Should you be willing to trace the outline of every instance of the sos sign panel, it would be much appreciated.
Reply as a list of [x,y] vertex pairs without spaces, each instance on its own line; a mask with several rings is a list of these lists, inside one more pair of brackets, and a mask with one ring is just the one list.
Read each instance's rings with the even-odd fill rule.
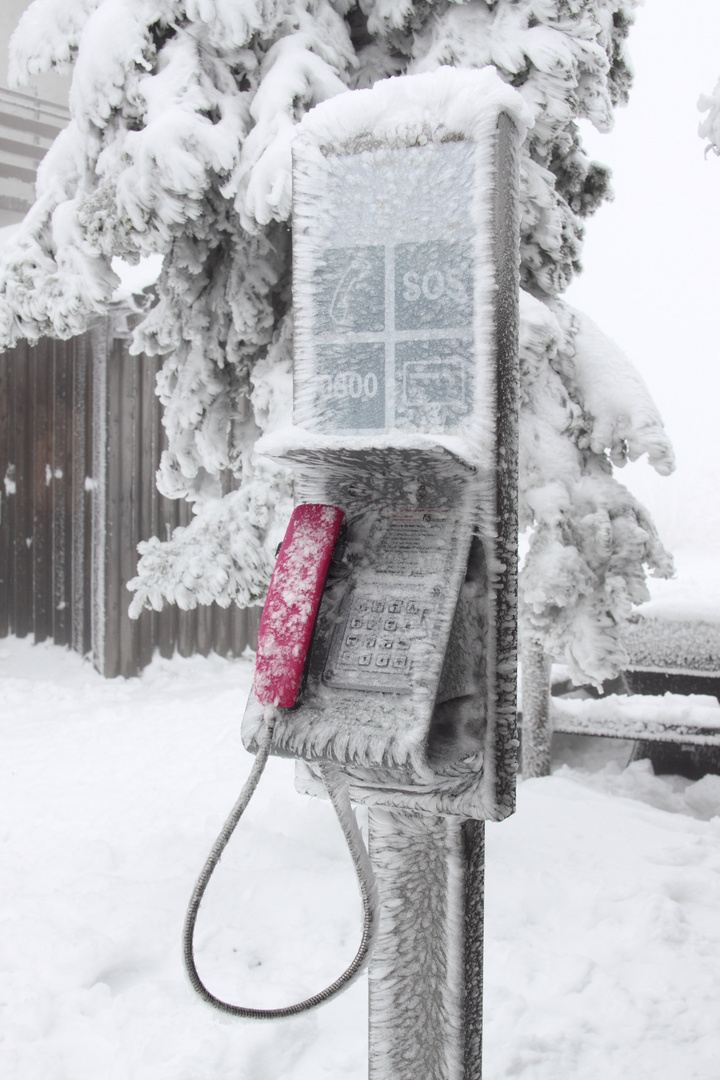
[[296,193],[295,307],[303,313],[295,330],[296,422],[317,431],[339,434],[370,434],[394,431],[459,434],[471,414],[478,389],[475,320],[478,313],[476,262],[477,225],[472,220],[476,146],[457,142],[416,147],[386,148],[326,158],[317,178],[321,198],[310,185]]

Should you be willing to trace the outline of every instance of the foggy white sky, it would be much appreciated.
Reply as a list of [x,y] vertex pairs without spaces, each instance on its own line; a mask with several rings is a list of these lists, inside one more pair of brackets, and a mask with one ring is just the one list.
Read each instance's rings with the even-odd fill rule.
[[697,109],[698,96],[712,91],[720,74],[720,2],[713,0],[646,0],[630,37],[630,50],[636,73],[628,107],[618,111],[615,130],[602,136],[584,124],[585,144],[593,157],[613,167],[615,201],[602,207],[587,226],[583,274],[567,293],[568,301],[586,312],[621,346],[642,373],[662,413],[676,449],[679,470],[671,479],[656,478],[647,464],[638,464],[618,475],[648,504],[667,543],[672,547],[720,545],[720,331],[720,157],[704,154],[704,142],[696,135],[701,116]]

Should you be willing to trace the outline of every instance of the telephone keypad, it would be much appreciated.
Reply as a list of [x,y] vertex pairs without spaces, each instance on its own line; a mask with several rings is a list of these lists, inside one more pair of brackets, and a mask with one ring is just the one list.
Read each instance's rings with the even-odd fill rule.
[[412,687],[411,679],[413,644],[427,641],[433,621],[430,616],[433,610],[421,597],[395,594],[383,599],[378,599],[354,592],[351,598],[343,629],[339,628],[336,646],[324,677],[326,682],[339,687],[382,690],[398,692],[409,691]]

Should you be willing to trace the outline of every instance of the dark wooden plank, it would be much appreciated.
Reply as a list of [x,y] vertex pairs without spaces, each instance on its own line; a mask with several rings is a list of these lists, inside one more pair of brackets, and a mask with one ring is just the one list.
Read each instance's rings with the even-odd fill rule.
[[31,352],[26,342],[22,342],[16,350],[13,359],[13,415],[16,499],[15,534],[13,539],[14,561],[14,609],[12,615],[12,629],[17,636],[25,637],[33,630],[32,580],[33,505],[32,500],[32,464],[33,420],[31,408],[33,381],[31,367]]
[[630,694],[661,696],[667,693],[683,695],[703,695],[714,696],[720,700],[720,676],[715,672],[689,671],[678,673],[669,671],[636,669],[625,671],[625,678]]
[[[156,358],[142,356],[140,360],[141,366],[140,457],[140,475],[139,540],[146,540],[158,534],[159,514],[155,475],[159,463],[161,438],[160,419],[155,391],[158,362]],[[138,660],[140,668],[146,666],[151,660],[158,641],[159,621],[157,613],[145,609],[138,620],[139,630]]]
[[10,627],[10,608],[12,600],[12,531],[14,495],[14,464],[11,459],[10,432],[10,396],[11,392],[10,373],[12,355],[6,351],[0,355],[0,638],[8,635]]
[[33,412],[35,429],[33,443],[33,528],[32,555],[33,577],[33,627],[36,642],[42,642],[52,634],[52,474],[53,361],[54,341],[44,338],[33,350]]
[[[255,651],[257,647],[257,639],[259,626],[262,613],[262,606],[255,606],[246,609],[246,633],[245,646]],[[235,651],[235,655],[239,655],[242,650]]]
[[53,358],[53,384],[52,401],[53,405],[52,488],[52,636],[57,645],[69,645],[71,637],[72,523],[72,369],[75,342],[55,342]]
[[86,564],[85,533],[89,528],[90,516],[88,502],[91,493],[87,490],[87,482],[91,480],[91,468],[88,460],[87,415],[92,401],[88,380],[89,352],[87,335],[75,340],[74,347],[69,355],[71,408],[69,431],[71,453],[68,461],[71,523],[70,530],[70,647],[83,655],[89,650],[89,643],[86,639],[85,612],[85,598],[90,586],[89,568]]
[[102,421],[104,426],[99,427],[95,404],[107,390],[105,375],[102,375],[103,386],[98,390],[96,380],[99,373],[95,363],[95,337],[90,333],[86,336],[87,346],[87,406],[85,412],[86,444],[86,456],[85,460],[86,476],[85,491],[86,497],[85,561],[86,586],[84,594],[84,622],[86,641],[85,655],[93,656],[93,632],[97,617],[97,591],[94,585],[95,561],[95,550],[101,553],[104,549],[104,535],[98,532],[99,539],[95,543],[95,509],[97,502],[104,500],[104,491],[96,481],[96,470],[98,462],[103,458],[107,427],[106,412]]
[[[189,657],[197,650],[197,608],[189,611],[179,611],[178,616],[176,650],[182,657]],[[189,503],[184,500],[176,500],[177,510],[177,519],[180,526],[186,527],[192,519],[192,509]]]
[[138,672],[138,626],[136,621],[130,619],[127,611],[130,598],[126,585],[136,570],[136,548],[139,537],[139,441],[138,437],[139,385],[139,359],[128,355],[125,340],[116,338],[112,344],[112,368],[119,371],[118,425],[119,443],[115,451],[119,458],[119,490],[109,498],[118,516],[112,524],[117,534],[116,558],[109,562],[108,572],[112,580],[110,588],[115,599],[115,618],[117,622],[119,674],[129,678]]
[[230,632],[228,652],[229,656],[240,656],[248,645],[248,610],[239,608],[236,604],[232,604],[229,609],[230,617]]
[[[262,608],[253,608],[243,609],[232,603],[228,609],[229,627],[229,639],[225,655],[236,657],[241,656],[247,647],[255,649],[257,642],[257,632]],[[239,486],[240,481],[228,469],[223,478],[223,493],[227,494]],[[245,421],[249,418],[251,411],[249,401],[243,397],[241,407],[241,419]]]
[[231,649],[230,632],[231,608],[223,608],[215,603],[212,607],[212,650],[220,656],[225,657],[229,656]]
[[197,618],[198,608],[190,610],[181,610],[178,614],[176,649],[180,656],[184,657],[188,657],[196,653],[197,633]]
[[92,562],[91,619],[93,664],[106,677],[117,677],[120,667],[118,621],[118,574],[112,570],[119,566],[119,532],[121,475],[120,468],[120,412],[121,372],[110,356],[110,320],[104,320],[92,329],[93,373],[92,436],[93,440]]
[[72,354],[71,495],[72,526],[71,531],[71,647],[82,655],[88,654],[92,647],[92,574],[93,462],[93,355],[91,334],[75,339]]
[[204,656],[208,656],[213,646],[213,607],[216,605],[206,605],[198,605],[196,617],[196,630],[195,651]]
[[[162,612],[158,615],[157,648],[163,658],[169,658],[175,653],[177,642],[179,611],[176,605],[165,602]],[[177,500],[170,500],[157,493],[158,515],[158,535],[161,540],[168,540],[177,526],[179,518],[179,504]]]
[[15,350],[6,355],[7,423],[4,441],[7,455],[7,462],[3,474],[3,484],[7,497],[5,505],[5,515],[7,527],[8,557],[8,574],[6,598],[6,604],[8,616],[8,633],[14,632],[15,622],[15,598],[16,586],[15,541],[17,526],[17,464],[16,437],[14,417],[16,354]]

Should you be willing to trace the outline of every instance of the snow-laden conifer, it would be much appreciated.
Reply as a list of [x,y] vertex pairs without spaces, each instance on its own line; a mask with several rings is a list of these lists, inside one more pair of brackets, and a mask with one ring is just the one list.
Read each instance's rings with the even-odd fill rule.
[[[524,631],[583,680],[601,681],[625,661],[619,630],[632,605],[646,598],[645,570],[666,575],[671,564],[646,513],[613,477],[613,467],[644,454],[661,473],[672,470],[672,452],[647,390],[627,360],[585,317],[565,307],[559,297],[580,266],[583,221],[608,195],[608,171],[586,157],[576,121],[585,116],[600,130],[610,129],[614,107],[626,100],[630,78],[624,43],[637,0],[262,0],[34,0],[12,38],[11,71],[17,82],[47,69],[72,67],[71,122],[39,168],[37,200],[0,268],[0,340],[5,347],[20,338],[77,335],[110,300],[116,283],[110,260],[161,252],[164,258],[156,302],[136,331],[133,349],[166,357],[158,384],[169,442],[157,477],[161,492],[193,501],[198,515],[169,541],[150,540],[142,549],[133,607],[160,606],[165,598],[188,608],[199,602],[252,603],[261,599],[292,493],[287,473],[253,458],[254,439],[288,417],[291,391],[290,259],[291,141],[299,118],[321,100],[393,75],[433,71],[440,66],[492,66],[521,93],[536,119],[524,147],[521,171],[522,390],[521,521],[535,530],[521,581]],[[227,481],[229,471],[237,489],[223,494]]]
[[709,142],[705,152],[711,150],[716,154],[720,155],[720,79],[711,94],[701,94],[698,104],[699,111],[708,113],[699,126],[699,134]]

